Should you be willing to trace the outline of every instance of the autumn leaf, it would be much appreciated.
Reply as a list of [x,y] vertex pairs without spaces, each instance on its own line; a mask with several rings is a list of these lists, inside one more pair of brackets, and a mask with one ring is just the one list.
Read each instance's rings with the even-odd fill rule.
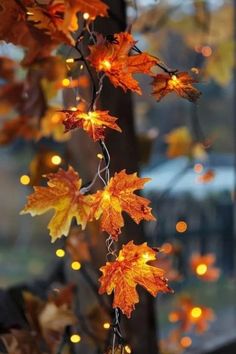
[[17,1],[13,0],[2,0],[0,7],[0,39],[8,43],[12,43],[19,46],[23,47],[26,51],[25,56],[22,62],[25,65],[30,65],[36,61],[46,57],[50,56],[52,50],[60,43],[54,40],[48,35],[41,30],[35,27],[31,23],[26,21],[26,11],[24,10],[24,6],[31,6],[31,1],[24,1],[21,7]]
[[30,117],[23,116],[21,117],[17,117],[10,120],[4,122],[0,130],[0,145],[5,145],[10,143],[14,141],[15,139],[22,138],[26,140],[37,140],[39,137],[39,132],[37,128],[37,123],[35,119],[31,119]]
[[41,30],[46,34],[50,36],[53,40],[59,43],[61,42],[72,46],[76,43],[70,33],[68,28],[66,29],[63,25],[64,21],[64,17],[65,7],[63,3],[52,3],[47,5],[40,5],[38,4],[32,7],[27,7],[27,20],[32,22],[35,27]]
[[139,297],[135,287],[139,285],[146,289],[151,294],[155,296],[160,292],[171,292],[171,289],[167,286],[167,281],[164,277],[164,271],[160,269],[147,264],[147,262],[156,260],[156,252],[145,243],[136,246],[131,240],[128,244],[124,245],[117,258],[114,262],[107,262],[105,266],[101,267],[100,269],[103,274],[99,280],[101,284],[99,291],[100,295],[106,293],[109,295],[114,292],[113,308],[120,308],[123,313],[129,318],[130,318],[132,310],[134,310],[135,304],[139,302]]
[[43,354],[39,348],[38,345],[35,340],[35,336],[32,335],[29,331],[21,329],[11,329],[9,333],[4,334],[0,335],[0,338],[3,342],[8,354]]
[[214,170],[210,169],[209,169],[202,174],[203,175],[198,176],[197,181],[200,183],[205,184],[209,183],[213,181],[215,177],[215,173]]
[[202,333],[206,331],[209,327],[209,323],[215,319],[214,313],[212,309],[201,305],[195,305],[190,296],[183,296],[180,300],[179,307],[177,310],[173,311],[169,314],[169,319],[173,318],[171,322],[178,322],[180,327],[182,331],[187,332],[193,330],[197,333]]
[[34,187],[34,193],[28,197],[28,201],[25,207],[21,212],[21,214],[25,214],[30,213],[32,216],[44,214],[51,209],[55,210],[54,215],[49,223],[48,227],[50,231],[50,235],[53,242],[64,235],[67,236],[69,232],[71,221],[75,217],[78,225],[81,225],[82,229],[84,229],[89,218],[91,203],[91,196],[86,196],[80,193],[80,189],[82,184],[82,181],[72,167],[69,167],[67,171],[61,169],[56,173],[51,173],[46,175],[48,187],[42,187],[38,186]]
[[216,259],[215,255],[211,253],[205,254],[206,255],[201,255],[197,253],[193,253],[190,259],[190,268],[192,272],[198,276],[201,280],[208,281],[217,281],[220,275],[220,269],[214,266]]
[[203,145],[199,143],[194,141],[192,136],[188,128],[184,126],[183,126],[172,130],[172,131],[165,136],[165,140],[168,145],[167,150],[167,156],[170,158],[175,158],[181,156],[187,156],[191,158],[203,159],[207,156],[206,155],[205,149]]
[[76,227],[72,228],[66,242],[66,250],[70,256],[72,260],[72,261],[87,262],[91,261],[91,256],[88,241],[87,241],[84,233]]
[[63,124],[63,120],[64,116],[63,113],[59,112],[55,107],[49,107],[44,116],[41,118],[40,123],[40,134],[39,132],[40,137],[52,137],[55,141],[59,142],[63,142],[68,140],[70,138],[70,134],[69,132],[65,132]]
[[157,74],[154,79],[152,84],[153,86],[153,90],[152,95],[159,101],[165,96],[171,92],[175,92],[179,96],[188,100],[191,102],[195,102],[200,98],[201,92],[196,89],[193,84],[199,82],[193,78],[186,72],[178,72],[172,75],[168,74]]
[[88,14],[88,19],[89,21],[93,20],[97,17],[99,16],[103,17],[108,15],[107,11],[108,7],[103,1],[99,0],[89,0],[91,1],[83,0],[64,0],[65,5],[65,9],[64,24],[63,23],[64,28],[69,28],[70,31],[76,31],[78,28],[78,24],[77,13],[80,12],[84,14]]
[[122,32],[114,35],[114,40],[110,42],[106,40],[101,35],[97,36],[97,43],[90,47],[90,54],[88,58],[94,68],[99,72],[103,72],[110,80],[115,87],[121,87],[125,92],[129,89],[141,95],[141,89],[138,82],[134,79],[132,75],[138,73],[151,74],[151,68],[157,64],[158,59],[153,57],[146,53],[131,54],[130,52],[137,42],[133,39],[132,35],[126,32]]
[[35,333],[35,337],[41,344],[44,340],[50,349],[50,353],[54,353],[56,352],[61,339],[67,326],[75,325],[77,322],[77,318],[71,310],[75,285],[70,284],[64,287],[49,295],[48,299],[45,302],[38,297],[28,292],[24,292],[23,294],[25,313],[31,331]]
[[105,128],[108,127],[115,130],[121,132],[121,130],[117,124],[114,122],[118,119],[108,114],[108,111],[100,111],[98,110],[85,113],[79,110],[74,111],[66,110],[61,112],[66,116],[63,122],[66,129],[66,132],[72,130],[76,128],[81,128],[88,133],[91,138],[95,141],[102,139],[104,139],[105,135]]
[[151,180],[148,178],[141,178],[137,177],[137,173],[127,174],[125,170],[122,170],[111,178],[107,186],[102,190],[93,195],[92,214],[96,220],[101,219],[101,229],[111,235],[113,239],[117,240],[118,237],[124,224],[122,213],[123,211],[129,214],[132,219],[138,224],[139,224],[141,220],[145,220],[150,221],[156,219],[151,213],[151,209],[149,206],[150,200],[134,194],[134,190],[143,189],[146,182]]

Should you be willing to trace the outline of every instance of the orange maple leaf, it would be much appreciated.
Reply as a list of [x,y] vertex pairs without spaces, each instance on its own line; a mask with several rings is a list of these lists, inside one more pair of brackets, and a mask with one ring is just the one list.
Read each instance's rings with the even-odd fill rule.
[[88,133],[91,138],[95,141],[102,139],[104,139],[105,133],[105,128],[108,127],[115,130],[121,132],[121,130],[116,123],[117,118],[114,117],[108,114],[108,111],[100,111],[98,110],[85,113],[79,110],[75,111],[66,110],[62,112],[66,115],[63,123],[66,129],[66,132],[76,128],[81,128]]
[[139,284],[155,297],[160,292],[171,292],[171,290],[168,286],[167,281],[164,277],[164,271],[160,269],[147,264],[147,262],[156,260],[156,252],[145,243],[136,246],[131,240],[128,244],[124,245],[117,258],[114,262],[107,262],[105,266],[101,267],[100,269],[103,274],[99,280],[101,284],[99,291],[100,294],[107,293],[109,296],[114,290],[113,308],[120,308],[123,313],[128,317],[130,317],[133,310],[134,310],[135,304],[139,302],[139,297],[135,287]]
[[138,224],[142,220],[150,221],[155,219],[151,212],[151,208],[148,206],[150,202],[149,200],[133,193],[136,190],[144,188],[144,184],[151,180],[148,178],[141,178],[137,177],[137,173],[135,173],[128,175],[124,169],[111,178],[107,186],[102,190],[93,195],[93,204],[92,208],[93,210],[92,214],[97,220],[101,218],[101,229],[111,235],[113,239],[117,240],[118,237],[124,224],[122,213],[124,211],[129,214],[132,219]]
[[215,281],[219,278],[220,274],[220,269],[214,266],[216,259],[215,255],[211,253],[205,254],[206,255],[201,255],[197,253],[193,253],[190,260],[190,267],[193,273],[197,275],[201,280],[208,281]]
[[32,216],[44,214],[51,209],[55,209],[55,213],[48,226],[52,239],[52,243],[63,235],[68,236],[70,225],[74,216],[79,226],[80,224],[83,230],[87,223],[90,214],[91,196],[86,196],[80,193],[82,181],[72,167],[69,167],[67,171],[61,169],[56,173],[51,173],[45,176],[48,178],[47,187],[42,187],[38,186],[34,187],[34,193],[28,197],[28,202],[21,213],[22,214],[30,213]]
[[115,87],[121,87],[125,92],[129,89],[141,95],[141,89],[138,82],[131,76],[136,73],[151,74],[151,69],[159,60],[146,53],[131,54],[130,52],[137,42],[133,39],[132,35],[126,32],[122,32],[114,35],[114,40],[110,42],[102,37],[97,35],[97,44],[90,46],[90,54],[88,58],[92,65],[97,71],[104,72],[105,74],[110,80]]
[[195,305],[192,300],[189,296],[183,296],[180,300],[179,308],[175,311],[172,311],[169,315],[169,319],[173,322],[179,322],[180,327],[182,331],[187,332],[193,329],[197,333],[202,333],[208,330],[209,326],[209,322],[215,320],[214,312],[212,309],[201,305]]
[[192,102],[196,102],[199,98],[201,94],[201,92],[195,88],[192,84],[199,82],[192,77],[186,72],[179,72],[173,75],[169,74],[158,74],[156,75],[152,84],[153,86],[153,90],[152,95],[159,101],[165,96],[170,93],[174,92],[178,95]]
[[77,13],[80,12],[85,14],[86,13],[88,17],[88,20],[91,21],[95,20],[95,18],[99,16],[103,17],[108,15],[107,10],[108,12],[108,7],[103,1],[99,0],[62,0],[65,4],[66,9],[65,7],[64,25],[63,25],[65,29],[70,28],[68,29],[75,32],[78,28],[78,24]]

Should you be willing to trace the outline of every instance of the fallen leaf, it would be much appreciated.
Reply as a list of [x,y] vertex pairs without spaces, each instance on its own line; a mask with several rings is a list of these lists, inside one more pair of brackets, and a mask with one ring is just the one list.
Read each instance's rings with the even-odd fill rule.
[[137,42],[133,39],[132,35],[126,32],[122,32],[114,35],[114,39],[112,42],[108,41],[100,35],[97,38],[97,43],[90,47],[90,54],[88,58],[94,68],[99,72],[103,72],[110,80],[115,87],[121,87],[125,92],[129,89],[141,95],[141,89],[138,82],[134,79],[132,75],[138,73],[151,74],[151,68],[157,64],[158,59],[146,53],[131,54],[130,52]]
[[164,271],[160,269],[147,264],[147,262],[156,260],[156,252],[145,243],[136,246],[131,240],[128,244],[124,245],[117,258],[114,262],[107,262],[105,266],[101,267],[100,269],[103,274],[99,280],[101,284],[99,291],[100,295],[106,293],[109,295],[114,292],[113,308],[120,308],[123,313],[129,318],[130,318],[132,310],[134,310],[135,304],[139,302],[139,297],[135,286],[140,285],[146,289],[149,293],[155,296],[160,292],[171,292],[171,289],[167,286],[167,281],[164,277]]
[[80,192],[82,181],[72,167],[69,167],[67,171],[61,169],[56,173],[51,173],[46,175],[48,187],[42,187],[38,186],[34,187],[34,193],[28,197],[28,201],[25,207],[21,212],[21,214],[25,214],[29,213],[33,216],[43,214],[52,209],[56,210],[48,226],[50,233],[53,242],[64,235],[67,236],[69,232],[71,221],[75,217],[78,225],[81,225],[82,229],[84,229],[90,216],[91,200],[91,196],[82,195]]
[[117,118],[109,115],[108,111],[100,111],[98,110],[85,113],[79,110],[75,111],[65,110],[61,112],[64,114],[65,118],[63,122],[67,132],[76,128],[81,128],[88,133],[91,138],[95,141],[102,139],[104,139],[105,135],[105,131],[106,127],[116,130],[120,132],[122,131],[116,123]]
[[199,82],[193,78],[186,72],[178,72],[174,74],[157,74],[154,79],[152,84],[153,86],[153,90],[152,95],[159,101],[165,96],[171,92],[175,92],[179,96],[188,100],[191,102],[195,102],[200,98],[201,92],[194,87],[193,84]]
[[141,220],[145,220],[150,221],[155,219],[151,212],[151,208],[149,206],[150,200],[134,194],[134,190],[143,189],[146,182],[150,181],[150,178],[141,178],[137,177],[137,173],[127,174],[125,170],[122,170],[111,178],[108,184],[104,189],[99,191],[95,194],[93,196],[92,214],[95,219],[101,219],[101,229],[111,235],[116,241],[121,231],[121,229],[124,225],[124,221],[122,215],[123,211],[129,214],[132,219],[138,224],[139,224]]

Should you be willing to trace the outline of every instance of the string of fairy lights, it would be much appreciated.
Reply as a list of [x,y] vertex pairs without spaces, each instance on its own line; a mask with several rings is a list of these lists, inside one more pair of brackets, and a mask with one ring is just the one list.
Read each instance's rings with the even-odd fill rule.
[[[79,68],[81,71],[86,68],[91,80],[93,88],[93,98],[90,107],[92,111],[96,108],[96,103],[102,91],[104,75],[98,78],[98,89],[95,85],[93,76],[88,68],[89,68],[88,64],[79,47],[80,43],[80,36],[78,39],[76,48],[80,56],[79,58],[67,58],[65,61],[68,66],[76,62],[79,62]],[[123,338],[120,332],[120,316],[117,308],[115,310],[114,323],[104,322],[102,326],[107,331],[113,330],[112,349],[112,354],[115,353],[116,340],[118,339],[118,344],[122,343],[123,346],[122,353],[132,354],[132,349],[129,344],[123,344]],[[100,141],[102,153],[97,155],[99,161],[97,173],[94,178],[99,178],[106,185],[108,184],[110,177],[109,170],[110,158],[109,153],[104,141]],[[82,100],[79,94],[79,88],[73,85],[73,77],[66,77],[61,82],[62,88],[73,88],[75,95],[75,100],[76,104]],[[177,220],[175,227],[177,233],[184,234],[188,229],[188,223],[184,220]],[[108,251],[107,256],[116,256],[116,248],[111,237],[109,236],[106,241],[107,249]],[[50,163],[54,166],[60,166],[64,159],[58,154],[53,154],[50,158]],[[209,46],[204,46],[200,48],[195,48],[196,52],[201,52],[203,56],[208,57],[213,53]],[[196,268],[196,274],[199,276],[203,276],[207,271],[208,267],[206,263],[201,263]],[[191,309],[190,315],[195,319],[202,317],[202,310],[200,307],[196,306]],[[70,334],[70,342],[74,344],[79,344],[82,339],[81,334],[74,332]],[[192,343],[192,339],[188,336],[183,336],[180,341],[181,346],[184,348],[188,348]],[[21,184],[25,186],[30,185],[31,181],[30,175],[26,174],[22,174],[19,179]],[[71,269],[74,271],[80,271],[83,265],[78,261],[73,260],[70,264]],[[66,251],[62,248],[56,248],[55,253],[56,257],[61,258],[66,257]],[[160,65],[158,65],[161,69],[170,74],[174,85],[176,80],[175,71],[172,71]],[[200,163],[198,163],[193,166],[194,173],[198,174],[202,173],[204,166]],[[170,254],[173,246],[170,243],[166,243],[163,247],[165,253]],[[174,313],[169,313],[169,321],[173,323],[178,321],[178,319]],[[107,68],[111,65],[108,60],[104,60],[101,65]],[[89,18],[89,14],[84,12],[83,17],[85,23]],[[68,107],[72,111],[77,111],[77,106]],[[92,188],[93,180],[86,189]],[[134,50],[140,52],[140,50],[135,46]],[[93,37],[92,33],[89,29],[89,35]],[[102,162],[104,162],[106,166],[102,167]]]

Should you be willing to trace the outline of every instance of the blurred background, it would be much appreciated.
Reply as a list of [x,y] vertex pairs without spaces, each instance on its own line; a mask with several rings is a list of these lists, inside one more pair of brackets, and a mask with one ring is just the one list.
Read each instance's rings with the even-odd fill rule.
[[[138,43],[139,48],[161,58],[169,68],[194,73],[199,81],[197,87],[203,94],[196,105],[171,94],[158,103],[151,97],[150,78],[138,76],[143,92],[143,96],[133,95],[132,100],[136,138],[138,143],[140,175],[152,178],[143,192],[151,201],[157,221],[143,225],[149,245],[161,247],[159,264],[165,269],[175,295],[162,295],[155,303],[160,351],[164,354],[193,353],[218,353],[216,348],[221,348],[219,353],[236,353],[236,320],[235,237],[235,149],[234,30],[235,2],[228,0],[183,1],[171,0],[138,0],[136,4],[129,0],[126,5],[128,23],[133,23],[132,32]],[[3,74],[4,58],[9,58],[9,75],[0,77],[0,113],[2,126],[0,132],[0,196],[1,200],[0,207],[0,257],[1,261],[0,276],[0,288],[6,288],[22,283],[31,283],[38,279],[45,279],[49,272],[64,256],[64,240],[50,244],[46,226],[52,214],[35,218],[19,215],[33,186],[42,183],[41,175],[48,172],[55,172],[59,166],[67,166],[67,161],[83,170],[90,153],[78,162],[76,158],[77,150],[75,142],[83,133],[75,133],[69,143],[63,131],[53,131],[45,116],[40,138],[33,139],[26,129],[19,133],[4,124],[14,117],[18,90],[5,92],[3,87],[9,82],[25,80],[25,69],[17,65],[23,56],[23,50],[13,45],[0,42],[0,74]],[[66,101],[67,107],[71,105],[71,93],[65,92],[65,70],[59,65],[56,81],[62,85],[54,92],[49,80],[43,84],[50,104],[55,109]],[[87,90],[86,76],[80,85]],[[68,58],[67,49],[61,48],[60,52]],[[34,100],[36,93],[32,91],[31,100],[36,104]],[[17,79],[10,78],[13,72]],[[86,75],[82,70],[81,77]]]

